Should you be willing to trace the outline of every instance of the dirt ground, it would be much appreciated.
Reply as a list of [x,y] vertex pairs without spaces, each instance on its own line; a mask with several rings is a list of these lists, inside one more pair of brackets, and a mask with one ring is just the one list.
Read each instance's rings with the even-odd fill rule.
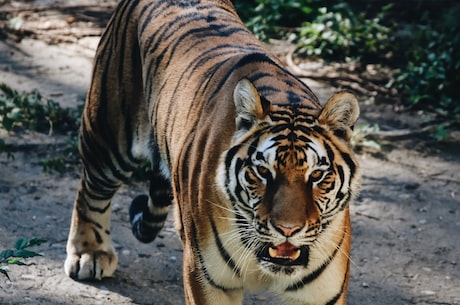
[[[353,236],[351,277],[348,298],[349,305],[438,304],[460,304],[460,147],[459,138],[446,142],[437,142],[424,135],[413,135],[397,139],[379,141],[384,148],[376,153],[363,152],[358,154],[363,176],[363,187],[360,195],[351,205]],[[150,244],[141,244],[132,236],[127,211],[132,197],[147,190],[143,183],[133,183],[122,188],[113,200],[112,234],[119,256],[119,265],[114,278],[94,283],[82,283],[73,281],[64,274],[65,247],[73,201],[78,181],[79,170],[72,170],[62,174],[45,172],[39,161],[58,154],[63,145],[63,138],[28,133],[1,136],[15,147],[14,160],[8,159],[5,154],[0,154],[0,249],[10,248],[18,237],[41,237],[49,241],[36,249],[44,256],[28,260],[34,264],[28,267],[15,266],[10,268],[11,282],[0,275],[0,304],[138,304],[175,305],[184,304],[181,271],[181,244],[170,220],[157,240]],[[65,34],[65,30],[72,29],[78,23],[70,22],[66,10],[42,15],[40,9],[21,16],[26,21],[23,25],[37,30],[39,23],[45,30],[16,42],[14,36],[0,34],[0,80],[19,90],[37,89],[45,96],[55,99],[65,106],[73,107],[83,102],[91,70],[91,62],[98,39],[99,24],[93,23],[87,27],[94,31],[87,35]],[[388,104],[376,103],[374,99],[362,95],[360,99],[362,110],[361,123],[378,123],[383,129],[417,128],[422,116],[395,114]],[[324,102],[337,88],[328,83],[320,83],[309,79],[305,80]],[[271,295],[262,292],[246,297],[244,304],[279,304]],[[23,3],[5,3],[0,0],[0,12],[10,10],[14,16],[18,16]],[[74,15],[89,24],[88,16],[105,13],[108,9],[88,8],[83,15]],[[48,20],[48,32],[41,17]],[[55,40],[56,34],[69,38]],[[68,20],[63,26],[59,20]]]

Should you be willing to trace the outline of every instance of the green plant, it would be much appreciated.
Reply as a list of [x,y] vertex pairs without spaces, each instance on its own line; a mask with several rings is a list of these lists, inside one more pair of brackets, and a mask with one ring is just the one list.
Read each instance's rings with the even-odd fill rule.
[[54,100],[43,98],[39,92],[35,90],[29,93],[24,92],[20,93],[4,83],[0,83],[0,127],[8,131],[15,129],[26,129],[50,133],[55,131],[64,132],[77,129],[77,122],[74,113],[68,108],[64,109]]
[[251,1],[237,1],[235,5],[242,19],[253,33],[261,40],[266,40],[269,38],[280,38],[288,31],[299,26],[303,21],[308,20],[318,6],[321,0],[253,0]]
[[390,9],[391,5],[384,6],[379,14],[373,18],[368,18],[364,12],[356,13],[350,6],[345,3],[341,3],[333,6],[331,10],[324,7],[318,9],[318,14],[312,22],[307,22],[303,23],[299,30],[290,35],[290,40],[294,42],[298,45],[298,52],[303,55],[319,57],[323,59],[344,61],[348,58],[358,59],[365,62],[374,62],[382,58],[388,57],[391,52],[391,28],[383,24],[382,20],[386,11]]
[[59,151],[59,155],[55,157],[51,157],[43,159],[40,162],[44,170],[48,172],[56,171],[57,172],[62,173],[67,171],[78,163],[79,159],[78,144],[78,136],[75,131],[75,134],[73,134],[67,138],[67,142],[65,146]]
[[252,0],[236,2],[237,10],[250,29],[261,39],[287,37],[298,46],[298,54],[333,61],[357,60],[363,63],[377,63],[388,66],[395,71],[387,86],[402,97],[401,102],[406,108],[434,113],[439,127],[433,131],[435,138],[448,139],[450,129],[460,125],[460,91],[456,88],[460,81],[460,21],[460,4],[450,0],[440,6],[437,2],[422,0],[392,2],[372,1],[365,2],[357,0],[338,1],[294,0],[283,1],[278,0]]
[[6,276],[10,280],[8,273],[9,272],[8,265],[16,265],[25,266],[29,265],[24,262],[24,258],[25,259],[42,255],[38,253],[30,250],[27,248],[38,246],[46,242],[46,240],[38,238],[26,239],[28,238],[18,238],[14,244],[14,249],[7,249],[0,252],[0,273]]
[[[0,83],[0,128],[7,132],[14,131],[31,130],[50,134],[57,133],[66,134],[68,137],[67,145],[62,151],[62,156],[47,158],[41,161],[45,170],[49,171],[53,170],[63,172],[76,162],[78,154],[77,143],[77,132],[80,118],[81,108],[74,109],[66,108],[62,108],[59,103],[53,100],[43,98],[39,92],[35,90],[29,93],[25,92],[21,93],[13,89],[4,83]],[[8,148],[4,140],[0,138],[0,153],[5,152],[12,158],[12,153]]]
[[[448,121],[453,124],[460,125],[460,92],[457,87],[460,82],[460,41],[460,22],[457,17],[460,9],[446,12],[442,17],[442,22],[438,23],[434,20],[429,19],[425,25],[411,25],[411,29],[415,34],[410,42],[412,46],[407,54],[408,60],[407,65],[403,65],[393,81],[389,85],[399,90],[403,95],[403,104],[410,108],[426,110],[436,114],[438,118],[444,122]],[[443,128],[447,127],[444,123]]]

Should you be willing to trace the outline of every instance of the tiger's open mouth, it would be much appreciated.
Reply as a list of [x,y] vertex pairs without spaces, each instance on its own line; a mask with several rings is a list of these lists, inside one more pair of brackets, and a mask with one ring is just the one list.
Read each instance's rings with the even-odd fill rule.
[[276,246],[272,245],[267,245],[260,251],[258,256],[261,260],[273,263],[279,265],[285,266],[306,265],[308,261],[308,247],[302,247],[298,248],[287,242],[281,244]]

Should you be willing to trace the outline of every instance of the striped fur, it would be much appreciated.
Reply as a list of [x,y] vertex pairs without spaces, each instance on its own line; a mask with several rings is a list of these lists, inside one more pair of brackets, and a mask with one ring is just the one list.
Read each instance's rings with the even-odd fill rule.
[[118,262],[110,237],[111,198],[122,183],[129,179],[133,171],[147,160],[153,165],[149,195],[141,195],[134,199],[130,209],[130,219],[135,237],[144,242],[151,242],[163,226],[171,203],[175,206],[176,226],[183,242],[184,291],[187,304],[240,304],[245,290],[269,289],[286,304],[345,304],[349,273],[350,225],[348,204],[359,188],[358,166],[349,145],[351,129],[359,114],[356,98],[347,92],[337,93],[322,107],[317,98],[307,86],[287,71],[243,25],[228,0],[124,0],[119,4],[102,37],[95,57],[92,81],[82,117],[79,146],[83,161],[83,172],[75,203],[67,246],[66,273],[76,279],[99,279],[112,276]]

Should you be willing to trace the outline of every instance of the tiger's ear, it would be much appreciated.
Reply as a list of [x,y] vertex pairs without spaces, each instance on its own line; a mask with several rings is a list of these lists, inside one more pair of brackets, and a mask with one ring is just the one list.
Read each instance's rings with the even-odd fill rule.
[[270,110],[270,103],[265,99],[260,96],[255,87],[248,79],[244,78],[237,83],[233,93],[233,97],[236,109],[236,125],[238,130],[248,130],[255,124],[266,117]]
[[358,119],[360,112],[357,98],[351,93],[343,91],[335,94],[329,99],[324,107],[321,111],[317,121],[328,126],[335,135],[347,141],[349,141],[351,137],[353,127]]

